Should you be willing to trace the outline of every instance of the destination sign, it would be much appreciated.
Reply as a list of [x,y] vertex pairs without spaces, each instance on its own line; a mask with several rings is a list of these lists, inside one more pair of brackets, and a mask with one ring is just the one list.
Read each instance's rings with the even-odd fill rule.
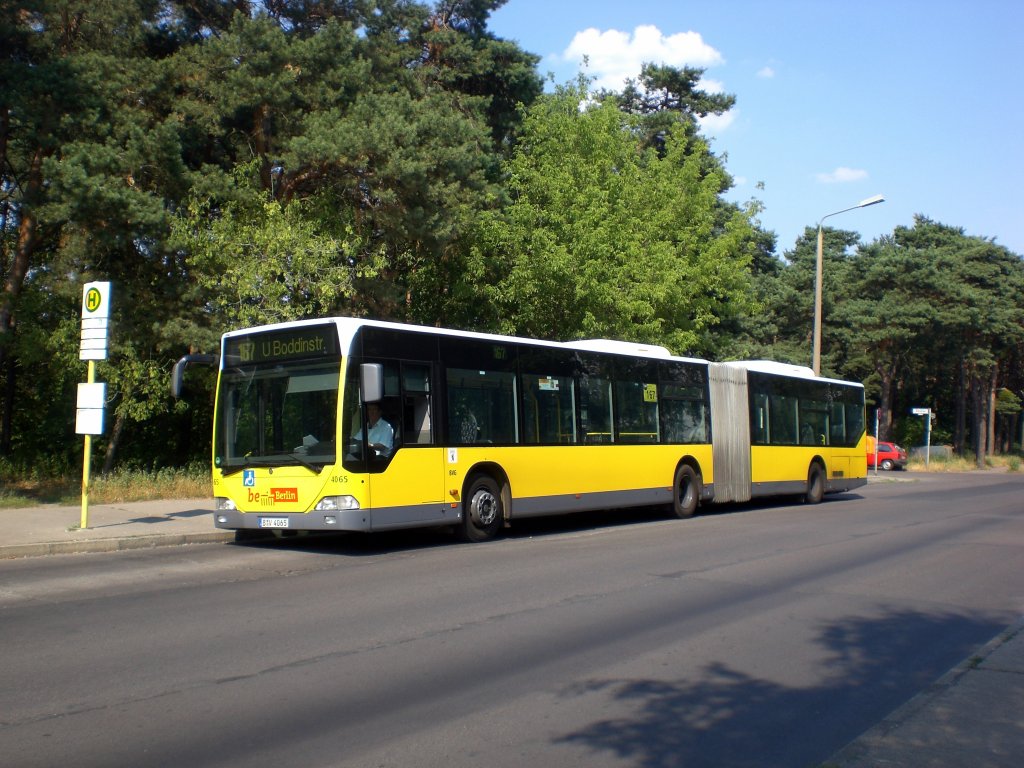
[[231,337],[227,339],[225,353],[228,360],[235,364],[254,364],[301,359],[321,359],[338,355],[338,344],[337,333],[334,325],[318,325],[265,333]]

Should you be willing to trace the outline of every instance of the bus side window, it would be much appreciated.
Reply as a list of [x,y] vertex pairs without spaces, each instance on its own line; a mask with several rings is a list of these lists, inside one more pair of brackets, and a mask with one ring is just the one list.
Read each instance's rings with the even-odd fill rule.
[[434,443],[431,401],[430,367],[426,365],[404,363],[402,367],[403,387],[403,413],[404,433],[403,440],[404,444],[425,445]]
[[523,442],[533,444],[570,444],[576,442],[575,419],[575,399],[572,378],[550,375],[542,375],[523,373],[522,378],[523,389],[522,400],[524,427]]
[[863,396],[863,390],[855,393],[861,397],[860,401],[845,404],[846,416],[846,440],[845,445],[851,447],[856,446],[861,436],[864,432],[865,426]]
[[[665,441],[670,443],[693,444],[700,444],[708,442],[706,429],[707,423],[703,402],[699,399],[678,397],[666,397],[662,401]],[[672,388],[672,384],[665,388]]]
[[830,440],[830,444],[844,446],[846,445],[846,434],[845,411],[844,407],[842,403],[832,403],[830,406],[830,418],[829,422],[831,431]]
[[616,438],[619,442],[630,443],[660,443],[657,385],[633,380],[615,381],[616,429]]
[[771,395],[769,399],[769,426],[771,445],[798,445],[798,431],[797,398],[784,395]]
[[581,408],[581,427],[584,437],[584,442],[591,444],[613,443],[612,426],[612,411],[611,380],[599,377],[585,376],[579,380]]
[[829,434],[829,416],[826,403],[814,400],[801,398],[799,402],[800,434],[800,445],[826,445]]
[[485,444],[513,444],[519,442],[517,401],[516,392],[516,377],[514,373],[502,371],[449,368],[447,372],[448,410],[448,425],[449,439],[454,445]]
[[751,443],[757,445],[768,445],[772,443],[770,428],[770,421],[769,396],[764,393],[755,393],[752,397],[753,403],[751,409]]

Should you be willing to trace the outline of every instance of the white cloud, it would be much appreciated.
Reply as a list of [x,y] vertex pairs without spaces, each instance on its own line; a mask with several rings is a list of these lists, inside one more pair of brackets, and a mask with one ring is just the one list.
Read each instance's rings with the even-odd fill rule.
[[770,79],[775,77],[776,73],[774,68],[770,66],[766,66],[757,71],[757,77],[764,79]]
[[[724,63],[721,53],[705,42],[699,33],[692,31],[665,36],[655,25],[636,26],[632,34],[617,30],[601,31],[593,27],[577,33],[563,55],[565,59],[582,64],[585,57],[588,61],[587,74],[595,78],[594,87],[620,91],[626,78],[638,78],[643,63],[648,62],[679,67],[684,65],[707,67]],[[706,83],[701,84],[710,90]]]
[[713,137],[717,136],[732,125],[737,115],[737,110],[733,109],[723,114],[719,115],[710,114],[702,118],[698,118],[698,123],[702,133],[708,136]]
[[725,93],[725,88],[723,83],[719,80],[709,79],[706,77],[702,77],[699,82],[700,87],[709,93]]
[[861,169],[854,169],[840,166],[830,173],[821,173],[817,174],[817,180],[822,183],[846,183],[864,180],[868,178],[868,172]]

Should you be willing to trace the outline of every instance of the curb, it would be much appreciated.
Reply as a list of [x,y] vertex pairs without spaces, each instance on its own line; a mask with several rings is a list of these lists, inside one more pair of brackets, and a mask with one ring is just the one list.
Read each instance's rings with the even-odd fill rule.
[[1024,631],[1024,617],[1022,617],[914,697],[890,713],[877,724],[860,735],[821,764],[821,768],[843,768],[847,766],[854,768],[866,764],[864,761],[878,744],[919,715],[935,705],[938,699],[957,686],[966,675],[980,670],[987,659],[1003,646],[1013,640]]
[[234,541],[234,531],[212,531],[200,533],[143,535],[76,541],[47,542],[12,545],[0,545],[0,559],[13,559],[65,554],[101,553],[193,544],[218,543]]

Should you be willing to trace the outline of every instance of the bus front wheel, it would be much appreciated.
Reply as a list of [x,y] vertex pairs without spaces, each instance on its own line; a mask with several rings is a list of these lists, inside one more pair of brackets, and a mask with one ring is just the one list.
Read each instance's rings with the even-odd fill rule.
[[460,529],[461,539],[471,542],[481,542],[495,538],[503,523],[504,515],[500,488],[492,477],[485,475],[478,475],[470,479],[465,497],[462,523]]
[[699,476],[692,466],[684,464],[678,467],[675,474],[673,489],[673,514],[678,518],[683,519],[692,517],[696,512],[698,507],[701,493],[701,482]]

